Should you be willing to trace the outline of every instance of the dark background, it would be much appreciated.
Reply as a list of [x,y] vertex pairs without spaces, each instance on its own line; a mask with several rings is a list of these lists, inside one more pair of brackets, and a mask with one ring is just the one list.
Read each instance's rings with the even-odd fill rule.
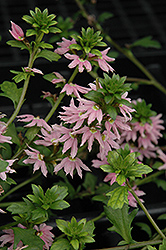
[[[97,17],[103,12],[108,11],[112,13],[113,17],[107,20],[103,25],[104,28],[108,33],[118,44],[122,46],[127,43],[129,44],[140,38],[147,36],[151,36],[162,44],[162,49],[144,49],[140,47],[136,48],[134,52],[137,57],[154,75],[165,87],[166,71],[166,0],[160,0],[99,0],[94,4],[89,0],[86,5],[86,10]],[[23,67],[27,66],[28,56],[27,51],[21,51],[16,48],[12,48],[5,43],[12,38],[8,31],[10,28],[10,20],[21,26],[24,30],[29,27],[22,19],[22,15],[29,14],[29,10],[34,10],[36,6],[43,10],[47,7],[50,14],[53,13],[64,17],[73,16],[79,10],[74,0],[28,0],[24,1],[14,0],[0,0],[0,33],[1,37],[0,46],[0,84],[5,80],[10,80],[14,76],[10,73],[10,69],[19,70]],[[49,103],[41,101],[42,90],[54,93],[57,91],[51,83],[45,81],[41,76],[36,74],[36,76],[31,78],[31,82],[28,90],[26,104],[22,112],[31,112],[35,115],[41,115],[45,113],[49,107]],[[133,92],[132,94],[134,98],[140,97],[145,99],[153,104],[153,108],[158,112],[164,113],[166,108],[165,95],[155,88],[150,86],[142,86],[137,93]],[[113,66],[116,71],[120,76],[141,77],[145,77],[141,71],[122,55],[119,55]],[[59,71],[65,75],[65,61],[51,63],[44,59],[36,62],[34,67],[41,69],[46,74],[55,71]],[[3,97],[0,102],[0,107],[1,111],[9,115],[11,114],[13,106],[11,101]],[[81,25],[87,28],[87,21],[80,16],[75,28],[79,32]],[[83,73],[78,79],[83,85],[87,85],[89,78],[85,78]],[[55,42],[53,47],[57,48]],[[115,51],[113,47],[111,45],[112,51]]]

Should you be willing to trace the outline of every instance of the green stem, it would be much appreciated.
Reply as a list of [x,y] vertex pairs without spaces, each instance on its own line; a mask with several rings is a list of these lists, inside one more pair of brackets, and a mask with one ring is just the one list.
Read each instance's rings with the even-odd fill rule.
[[90,220],[90,221],[95,222],[104,217],[105,215],[105,213],[103,211],[100,215]]
[[4,195],[1,197],[0,196],[0,201],[4,200],[6,197],[19,189],[35,180],[36,179],[42,174],[40,173],[37,174],[33,176],[29,179],[21,183],[10,190]]
[[162,242],[163,241],[159,240],[154,241],[156,240],[151,240],[149,241],[138,242],[128,245],[126,245],[114,247],[109,248],[95,249],[93,250],[119,250],[136,249],[144,246],[153,245],[158,245],[162,243]]
[[131,193],[134,197],[138,203],[141,208],[144,212],[147,217],[151,223],[152,225],[160,236],[164,239],[166,239],[166,237],[157,225],[151,216],[146,208],[140,200],[136,194],[133,190],[128,181],[126,181],[126,183],[129,188]]
[[[134,64],[151,80],[151,85],[155,86],[157,88],[165,94],[166,94],[166,88],[159,83],[153,76],[145,67],[133,54],[131,51],[131,50],[125,48],[125,49],[121,47],[107,34],[104,31],[100,24],[95,20],[93,20],[93,25],[97,31],[98,30],[101,31],[105,39],[114,47],[120,52],[124,55]],[[85,17],[88,21],[90,16],[88,13],[87,13],[83,5],[80,1],[81,0],[75,0],[76,3],[80,9],[82,13],[83,17]]]
[[[58,107],[60,103],[64,97],[65,96],[65,92],[62,93],[61,92],[58,98],[50,111],[45,118],[45,120],[47,123],[52,116]],[[74,79],[78,72],[78,67],[76,67],[73,73],[68,81],[68,83],[71,83]]]
[[[9,119],[7,123],[7,127],[8,126],[11,124],[18,114],[21,108],[24,101],[25,96],[28,88],[30,77],[30,76],[29,74],[24,82],[23,89],[18,103],[17,106],[12,115]],[[31,68],[33,67],[33,64],[36,58],[37,53],[38,49],[38,45],[37,44],[34,48],[33,52],[31,53],[30,54],[29,62],[28,63],[28,67]],[[36,39],[36,40],[39,44],[42,39],[43,37],[43,34],[40,34]]]

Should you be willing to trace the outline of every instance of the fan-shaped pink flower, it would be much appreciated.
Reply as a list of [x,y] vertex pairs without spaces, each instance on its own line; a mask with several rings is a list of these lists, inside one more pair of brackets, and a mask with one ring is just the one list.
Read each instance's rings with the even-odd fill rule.
[[51,131],[51,127],[48,125],[46,121],[38,117],[33,117],[35,116],[31,115],[25,114],[27,115],[21,115],[16,117],[21,119],[18,119],[18,121],[25,122],[31,122],[28,124],[24,126],[26,127],[34,127],[32,126],[42,127],[49,131]]
[[73,179],[73,171],[76,169],[79,176],[82,178],[82,169],[84,169],[86,171],[90,171],[90,169],[77,157],[75,158],[67,157],[63,159],[59,164],[55,165],[54,170],[55,174],[56,173],[63,168],[64,168],[64,170],[66,174],[70,174]]
[[164,164],[157,169],[162,170],[166,170],[166,155],[163,151],[159,149],[157,152],[158,153],[158,157],[162,160]]
[[80,129],[75,132],[72,133],[75,134],[83,134],[82,137],[82,141],[80,146],[84,145],[85,142],[88,141],[88,147],[89,153],[92,149],[92,146],[95,138],[98,141],[102,148],[103,146],[104,148],[104,142],[103,144],[102,136],[100,131],[100,127],[90,127],[84,126],[84,127]]
[[40,168],[41,168],[41,171],[46,178],[48,172],[47,169],[44,159],[44,155],[43,155],[37,150],[29,146],[27,147],[31,150],[27,150],[29,149],[24,150],[28,156],[28,158],[23,161],[26,164],[34,164],[33,172],[34,172]]
[[[110,48],[109,46],[108,48],[102,51],[100,51],[102,55],[103,56],[96,58],[98,59],[94,59],[94,61],[97,61],[99,65],[100,68],[104,71],[109,72],[109,71],[113,72],[115,70],[106,62],[113,62],[115,59],[108,56],[107,55],[108,52]],[[94,55],[90,55],[90,57],[92,56]]]
[[78,150],[77,141],[76,135],[73,134],[73,129],[69,129],[60,125],[56,125],[56,127],[53,124],[53,128],[56,128],[56,130],[63,135],[57,139],[56,142],[64,142],[64,144],[63,148],[62,153],[64,153],[69,149],[71,148],[71,156],[73,159],[76,155]]
[[[136,111],[136,110],[129,107],[129,106],[122,104],[120,104],[119,107],[120,111],[126,120],[126,121],[131,120],[132,120],[132,116],[131,113]],[[125,92],[121,97],[121,98],[130,102],[131,102],[131,99],[130,98],[126,98],[128,94],[128,92]]]
[[104,177],[104,182],[106,182],[110,181],[110,185],[112,185],[115,181],[116,183],[117,174],[113,173],[108,173],[110,174],[106,175],[105,179]]
[[44,247],[43,245],[43,250],[45,249],[49,250],[51,245],[52,245],[53,241],[54,236],[55,237],[53,233],[50,231],[54,228],[50,226],[48,226],[44,223],[42,224],[38,225],[40,226],[35,225],[33,228],[36,230],[37,230],[36,235],[40,237],[45,243]]
[[58,47],[59,46],[61,46],[53,51],[56,53],[62,55],[66,53],[66,52],[70,50],[69,47],[71,44],[76,44],[76,40],[73,38],[71,41],[63,37],[62,40],[64,41],[60,42],[57,42]]
[[81,114],[81,118],[86,119],[88,119],[88,125],[90,125],[96,118],[99,123],[100,125],[103,118],[103,114],[102,111],[99,106],[99,105],[92,101],[84,99],[85,98],[79,98],[80,103],[79,110]]
[[32,72],[40,74],[44,75],[42,74],[44,73],[40,70],[35,68],[24,67],[24,70],[27,72]]
[[19,41],[25,40],[24,39],[24,33],[21,27],[16,24],[15,23],[11,21],[11,30],[9,30],[9,31],[14,38]]
[[[5,234],[0,237],[0,241],[2,241],[1,245],[0,246],[1,247],[2,247],[8,243],[11,243],[10,247],[6,248],[9,250],[13,250],[14,240],[14,233],[12,229],[5,229],[3,230],[2,231],[7,234]],[[21,240],[17,245],[17,249],[19,249],[19,247],[23,249],[22,246],[23,248],[23,244]],[[23,225],[19,224],[18,223],[18,227],[23,228],[25,228]]]
[[3,161],[7,163],[8,163],[8,164],[5,171],[4,172],[0,172],[0,177],[4,182],[7,178],[7,175],[5,174],[10,173],[12,173],[17,172],[13,169],[9,167],[13,165],[13,163],[18,159],[10,160],[2,160],[1,158],[1,161]]
[[83,87],[79,85],[71,83],[67,84],[69,83],[65,84],[65,85],[62,90],[61,93],[64,92],[66,92],[67,96],[68,95],[74,94],[76,97],[80,97],[79,92],[85,94],[89,92],[90,90],[89,88]]
[[58,112],[60,113],[59,118],[64,121],[66,122],[64,123],[69,123],[71,124],[76,123],[74,127],[73,126],[73,130],[75,130],[81,127],[85,119],[82,117],[82,113],[79,109],[79,107],[75,106],[73,97],[70,102],[70,106],[68,107],[63,106],[62,108],[66,111],[64,112]]
[[53,72],[57,78],[54,78],[51,82],[54,84],[61,82],[65,83],[66,81],[66,80],[61,74],[57,72]]
[[92,66],[90,62],[88,60],[84,60],[79,57],[78,55],[74,55],[74,54],[72,55],[68,53],[67,52],[64,56],[68,59],[70,60],[74,60],[67,66],[70,68],[75,68],[78,64],[78,69],[80,73],[82,73],[84,69],[85,67],[86,69],[89,73],[92,69]]
[[42,135],[38,135],[39,138],[43,138],[41,140],[37,140],[33,142],[37,145],[51,146],[52,145],[56,146],[57,144],[57,140],[61,135],[62,134],[55,129],[52,129],[52,131],[48,131],[43,128],[41,128],[41,131]]

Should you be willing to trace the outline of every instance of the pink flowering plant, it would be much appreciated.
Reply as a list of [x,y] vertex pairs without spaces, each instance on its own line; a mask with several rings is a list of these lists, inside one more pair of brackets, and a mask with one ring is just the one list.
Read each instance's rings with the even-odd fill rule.
[[[0,95],[12,100],[14,107],[13,112],[9,118],[4,114],[0,113],[0,214],[10,216],[12,222],[1,225],[0,249],[29,249],[39,250],[43,249],[80,250],[84,249],[88,243],[95,243],[95,222],[105,216],[112,226],[110,230],[120,235],[121,239],[119,249],[156,249],[153,245],[159,245],[160,250],[166,249],[166,229],[160,229],[147,210],[142,197],[145,193],[140,186],[153,180],[164,188],[165,181],[160,181],[159,176],[163,174],[166,168],[166,155],[159,143],[164,127],[164,122],[161,115],[153,111],[151,105],[142,99],[132,100],[129,96],[133,85],[127,81],[127,77],[122,77],[115,73],[113,66],[115,59],[109,56],[110,48],[103,39],[102,32],[91,27],[82,28],[80,34],[73,32],[70,38],[63,37],[54,14],[48,14],[47,8],[42,12],[38,7],[34,11],[30,11],[30,15],[24,15],[23,20],[32,27],[25,31],[12,21],[10,33],[14,39],[7,42],[10,46],[25,50],[29,53],[29,61],[27,66],[22,67],[21,71],[10,70],[14,75],[12,81],[5,81],[0,84]],[[57,92],[53,93],[43,91],[43,98],[49,102],[50,110],[43,118],[29,114],[23,114],[21,110],[25,100],[31,77],[37,74],[41,75],[46,81],[55,86]],[[156,231],[157,236],[150,236],[148,241],[140,242],[133,239],[131,231],[138,211],[138,206],[142,209]],[[79,199],[87,204],[94,203],[102,203],[102,210],[96,218],[77,218],[72,210],[73,201]],[[67,70],[71,72],[68,78],[55,71],[46,74],[33,66],[37,58],[43,58],[55,64],[62,58],[68,62]],[[76,75],[86,73],[96,77],[92,83],[86,82],[83,87],[77,80]],[[50,32],[62,38],[62,42],[57,40],[56,49],[44,39]],[[9,198],[28,184],[31,184],[31,190],[27,189],[20,200],[13,200]],[[72,218],[65,219],[64,213],[69,210]],[[20,171],[24,179],[21,183],[17,178]],[[54,123],[50,122],[51,118],[55,118],[59,122]],[[149,232],[150,228],[148,225],[142,229]],[[69,101],[68,105],[64,104],[66,96]]]

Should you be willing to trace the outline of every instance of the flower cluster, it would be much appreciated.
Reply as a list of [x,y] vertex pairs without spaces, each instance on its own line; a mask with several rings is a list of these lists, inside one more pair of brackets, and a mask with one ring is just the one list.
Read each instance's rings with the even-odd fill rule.
[[[109,56],[110,47],[100,51],[100,47],[107,47],[99,30],[95,32],[93,28],[82,29],[80,35],[75,34],[69,39],[62,36],[62,41],[57,43],[57,48],[43,40],[44,35],[51,33],[57,33],[61,32],[58,27],[53,27],[57,22],[54,15],[48,15],[47,8],[42,12],[39,8],[35,8],[35,12],[30,11],[30,16],[26,15],[22,18],[33,27],[25,32],[16,24],[12,21],[10,33],[16,41],[8,41],[9,45],[28,50],[30,56],[28,66],[22,68],[22,71],[10,71],[15,74],[12,82],[6,81],[2,83],[0,96],[7,97],[13,101],[14,107],[13,115],[8,119],[5,114],[0,114],[0,201],[19,188],[31,182],[41,183],[46,182],[45,186],[50,185],[49,178],[54,179],[54,185],[45,192],[40,185],[32,184],[33,194],[27,194],[21,203],[12,203],[5,209],[12,214],[17,227],[4,227],[3,234],[0,238],[1,243],[0,247],[8,247],[9,250],[31,248],[35,241],[40,244],[41,249],[59,249],[62,245],[62,249],[83,249],[85,244],[94,242],[93,236],[94,224],[84,219],[78,222],[73,216],[70,222],[56,219],[57,227],[66,235],[54,240],[54,234],[50,231],[54,228],[45,224],[54,214],[51,210],[61,210],[69,207],[69,203],[64,198],[70,199],[94,195],[94,200],[102,201],[105,205],[105,214],[113,225],[113,229],[121,235],[127,245],[133,243],[130,224],[135,210],[129,214],[125,211],[130,207],[137,207],[137,201],[147,214],[147,212],[143,205],[144,200],[137,198],[146,194],[139,187],[141,180],[146,180],[146,176],[151,174],[153,167],[147,165],[149,160],[157,158],[164,162],[156,170],[166,170],[166,156],[159,146],[159,140],[163,136],[162,132],[164,129],[162,115],[151,110],[151,104],[147,104],[143,99],[133,100],[129,97],[133,85],[127,82],[127,77],[121,77],[115,73],[111,64],[115,59]],[[41,77],[51,82],[58,90],[53,94],[43,91],[43,98],[51,103],[50,110],[44,118],[30,114],[19,114],[25,99],[26,93],[31,76],[35,76],[36,72]],[[39,69],[33,67],[35,60],[41,57],[51,61],[57,61],[62,57],[71,61],[68,66],[69,69],[74,69],[69,79],[56,71],[46,75]],[[93,82],[80,85],[77,81],[76,75],[85,70],[96,76]],[[14,188],[17,184],[13,177],[22,168],[28,169],[28,179]],[[101,176],[103,182],[98,185],[98,181],[93,175],[93,170],[107,172],[105,176]],[[76,173],[82,179],[77,189],[71,185]],[[29,36],[36,36],[32,42],[28,41]],[[63,98],[68,101],[61,106]],[[123,221],[120,221],[122,214],[116,215],[123,212]],[[50,123],[50,118],[55,118],[54,122]],[[111,217],[119,217],[116,222]],[[31,234],[32,242],[27,241]],[[1,208],[0,213],[6,213]],[[108,181],[110,185],[102,183]],[[98,76],[103,72],[102,78]],[[23,82],[22,87],[17,86]],[[158,233],[163,237],[161,232]]]

